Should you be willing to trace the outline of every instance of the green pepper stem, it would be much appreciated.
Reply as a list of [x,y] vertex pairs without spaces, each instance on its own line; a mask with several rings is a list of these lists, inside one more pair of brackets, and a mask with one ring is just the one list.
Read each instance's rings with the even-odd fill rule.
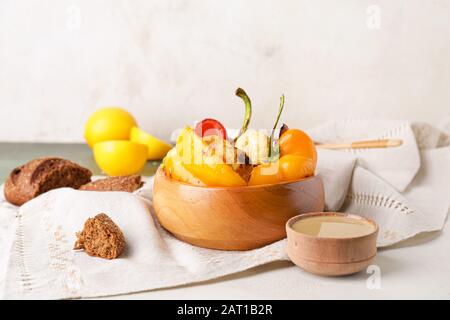
[[269,144],[269,154],[270,156],[272,152],[273,140],[276,128],[277,128],[282,112],[284,108],[285,98],[284,93],[280,98],[280,103],[278,113],[276,120],[276,121],[271,132]]
[[252,113],[252,108],[250,99],[246,93],[242,88],[238,88],[235,93],[235,94],[243,100],[245,105],[245,114],[243,123],[238,135],[237,136],[234,141],[237,141],[238,138],[247,131],[250,121]]

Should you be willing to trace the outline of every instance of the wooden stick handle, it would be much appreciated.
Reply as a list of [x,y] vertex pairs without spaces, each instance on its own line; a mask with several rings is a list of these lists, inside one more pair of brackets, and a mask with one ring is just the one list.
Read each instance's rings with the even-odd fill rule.
[[339,143],[317,144],[316,146],[320,148],[333,149],[351,149],[374,148],[382,148],[397,147],[403,145],[403,140],[399,139],[386,139],[382,140],[378,140],[358,141],[350,143]]

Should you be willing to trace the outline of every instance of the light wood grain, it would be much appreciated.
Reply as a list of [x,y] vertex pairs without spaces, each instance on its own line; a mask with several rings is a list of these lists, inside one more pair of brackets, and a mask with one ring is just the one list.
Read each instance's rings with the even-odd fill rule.
[[167,177],[162,169],[159,169],[155,177],[153,197],[155,211],[161,225],[169,231],[176,237],[184,241],[197,246],[215,249],[230,250],[247,250],[261,247],[286,237],[285,223],[292,217],[302,213],[322,211],[324,207],[324,193],[322,180],[320,176],[315,176],[299,181],[271,185],[221,188],[192,186]]
[[403,140],[399,139],[385,139],[381,140],[358,141],[350,143],[336,143],[316,144],[316,147],[320,148],[329,149],[353,149],[376,148],[384,148],[397,147],[403,145]]
[[[288,239],[287,252],[290,258],[296,265],[309,272],[320,275],[329,276],[339,276],[351,274],[358,272],[368,267],[372,262],[377,252],[376,242],[378,233],[378,227],[375,222],[355,215],[331,212],[321,212],[308,214],[292,218],[287,222],[286,227]],[[374,231],[367,235],[359,237],[349,238],[329,238],[313,236],[301,233],[294,230],[292,226],[296,221],[319,215],[337,215],[357,219],[361,219],[374,226]]]

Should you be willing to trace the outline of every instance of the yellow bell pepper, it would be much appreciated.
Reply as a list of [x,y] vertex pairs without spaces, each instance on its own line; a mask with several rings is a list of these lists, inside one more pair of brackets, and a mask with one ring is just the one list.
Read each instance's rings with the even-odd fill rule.
[[186,170],[182,164],[181,158],[177,155],[175,147],[167,153],[167,154],[163,161],[164,166],[166,174],[173,178],[182,182],[188,183],[194,185],[205,186],[204,182],[197,178],[190,172]]
[[226,187],[243,186],[247,183],[242,179],[240,175],[235,172],[229,165],[222,163],[215,163],[193,164],[189,164],[183,163],[183,167],[188,171],[198,178],[202,180],[208,186]]
[[208,148],[208,144],[195,134],[193,129],[187,126],[180,134],[177,139],[176,148],[176,154],[180,160],[173,165],[175,166],[182,165],[182,167],[194,177],[209,186],[242,186],[246,185],[245,180],[237,173],[233,170],[231,166],[225,163],[221,154],[208,155],[206,151]]
[[197,163],[199,164],[203,162],[203,151],[207,146],[194,132],[193,128],[187,127],[182,130],[177,139],[176,146],[176,151],[178,156],[182,158],[183,163]]

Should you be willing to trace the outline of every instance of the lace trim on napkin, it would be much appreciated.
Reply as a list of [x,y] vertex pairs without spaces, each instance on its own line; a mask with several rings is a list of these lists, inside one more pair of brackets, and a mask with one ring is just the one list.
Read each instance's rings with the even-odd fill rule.
[[32,291],[32,284],[33,278],[29,272],[27,267],[28,263],[26,262],[26,258],[24,241],[24,235],[22,221],[22,217],[20,214],[17,216],[18,222],[18,226],[16,230],[16,240],[14,244],[13,250],[17,255],[17,263],[20,274],[20,281],[22,288],[23,292],[28,292]]
[[43,262],[33,259],[34,255],[32,248],[32,244],[25,236],[31,230],[26,230],[27,226],[24,221],[24,216],[19,212],[16,217],[17,221],[17,227],[15,231],[15,240],[12,249],[13,262],[16,267],[16,276],[20,285],[16,290],[21,297],[33,296],[33,291],[43,286],[56,289],[51,294],[57,297],[81,297],[80,291],[83,283],[80,270],[74,261],[72,247],[61,225],[55,225],[51,220],[47,212],[37,212],[42,216],[41,226],[45,232],[47,246],[46,264],[49,268],[43,273],[37,273],[31,274],[30,270],[39,270],[38,264]]
[[392,209],[399,212],[407,215],[414,213],[414,210],[410,209],[407,204],[387,196],[382,196],[370,194],[354,193],[350,193],[345,197],[350,201],[360,205],[373,206],[383,207],[388,209]]

